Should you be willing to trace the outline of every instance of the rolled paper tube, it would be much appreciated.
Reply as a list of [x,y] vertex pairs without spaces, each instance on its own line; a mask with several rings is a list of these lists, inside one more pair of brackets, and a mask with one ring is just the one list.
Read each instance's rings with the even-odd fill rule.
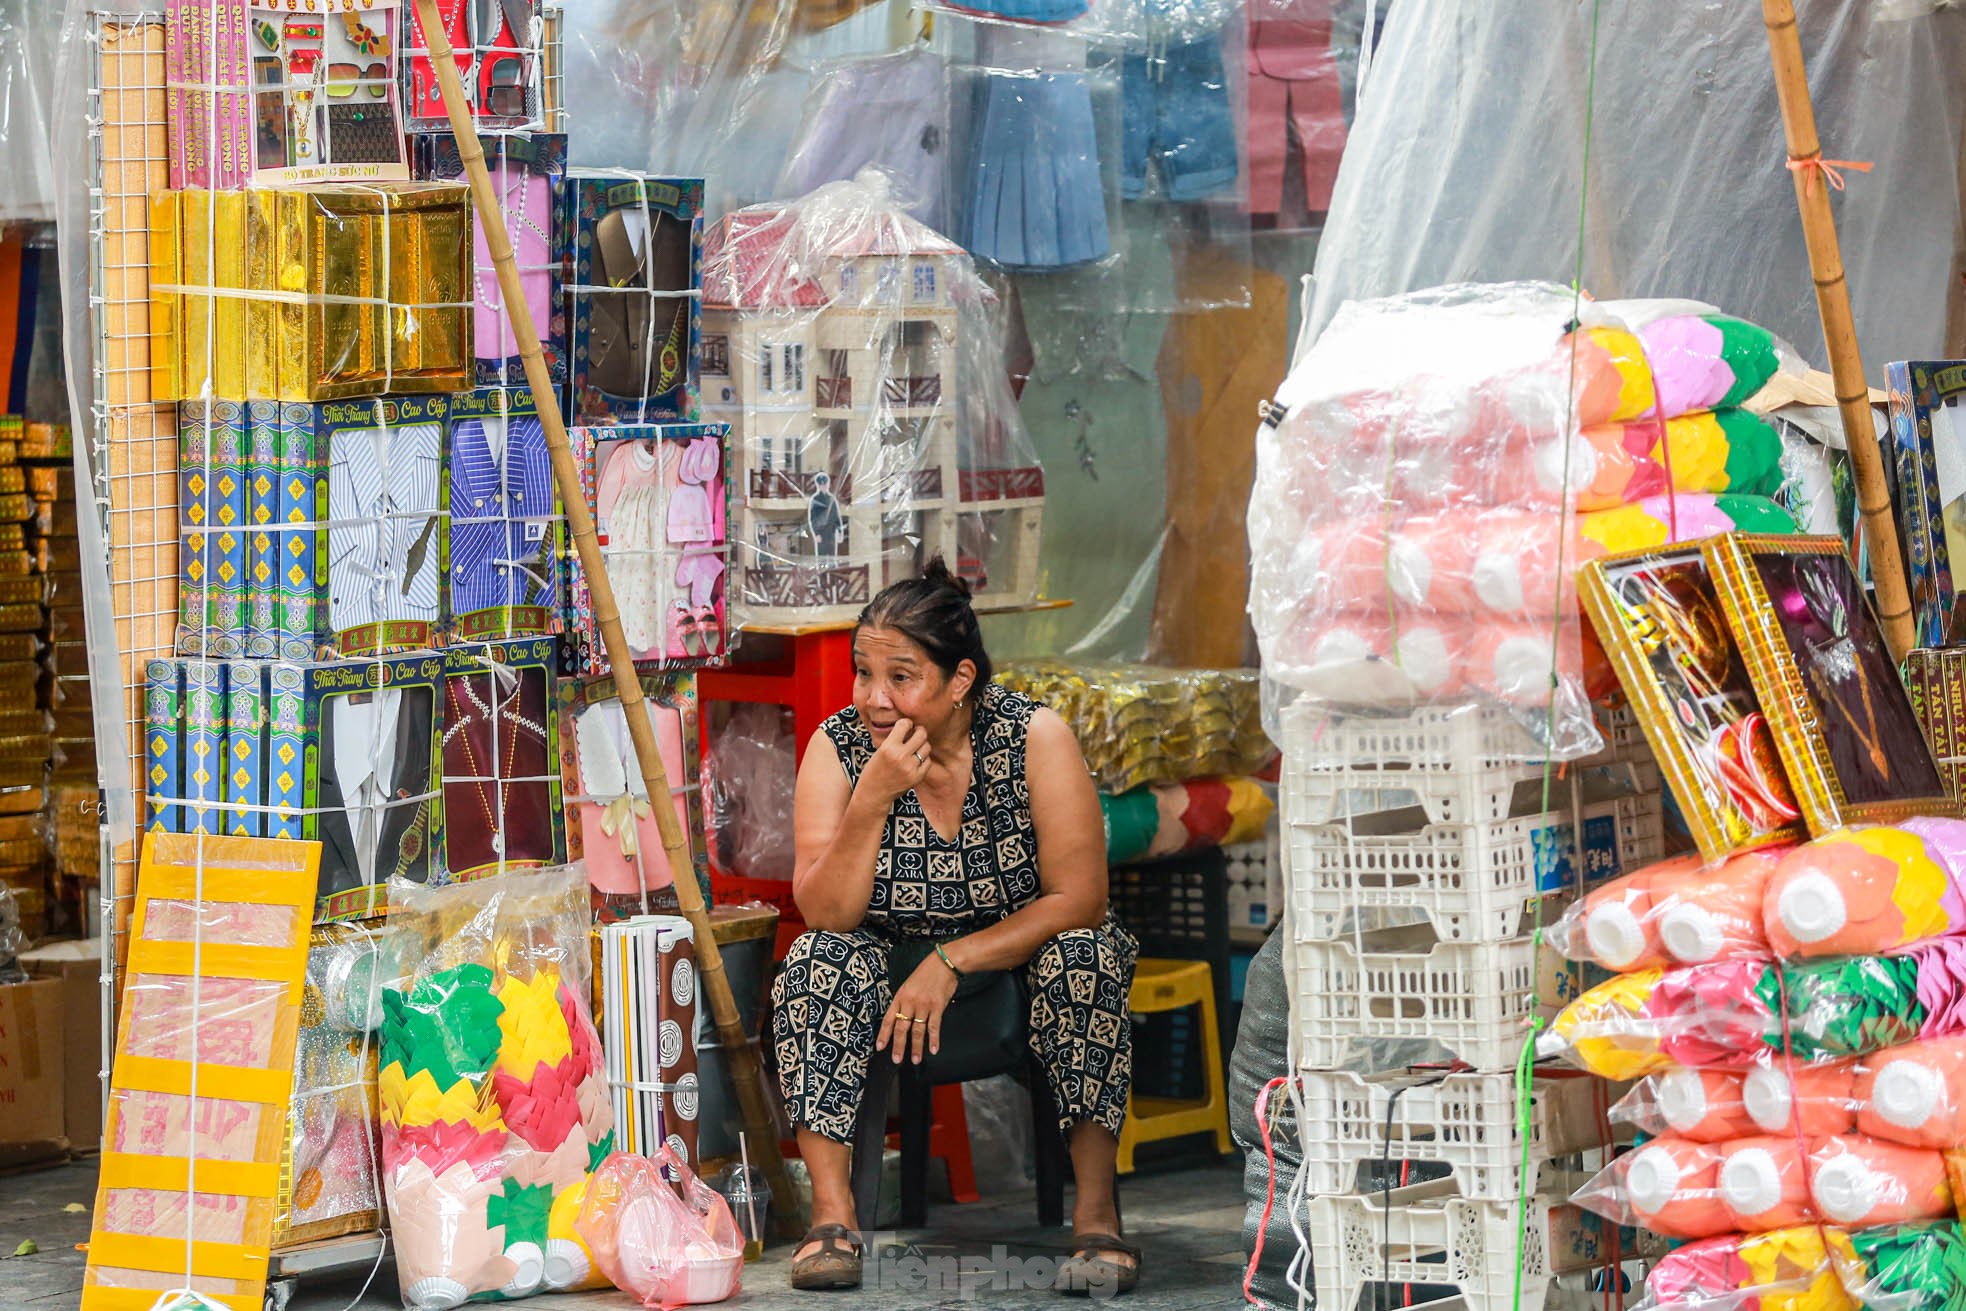
[[1590,893],[1560,921],[1555,932],[1558,948],[1573,959],[1589,959],[1609,969],[1621,972],[1660,966],[1669,963],[1654,933],[1656,927],[1652,913],[1655,883],[1693,876],[1701,867],[1700,857],[1688,855],[1648,866],[1615,880]]
[[1815,1218],[1807,1183],[1807,1173],[1798,1139],[1792,1135],[1766,1135],[1736,1140],[1720,1146],[1721,1161],[1718,1176],[1721,1197],[1733,1219],[1725,1227],[1747,1231],[1764,1231],[1804,1223]]
[[1576,1201],[1614,1219],[1623,1219],[1618,1210],[1626,1210],[1634,1221],[1659,1233],[1675,1237],[1702,1237],[1726,1232],[1735,1227],[1732,1214],[1720,1197],[1718,1176],[1721,1158],[1716,1147],[1677,1139],[1661,1139],[1645,1145],[1611,1167],[1613,1192],[1621,1175],[1624,1208],[1617,1208],[1615,1195],[1595,1204],[1580,1192]]
[[1966,1142],[1966,1037],[1924,1040],[1888,1050],[1868,1062],[1866,1071],[1854,1082],[1853,1097],[1858,1106],[1856,1128],[1869,1136],[1916,1147],[1947,1150]]
[[1768,944],[1762,922],[1764,890],[1785,849],[1734,854],[1718,865],[1701,870],[1677,881],[1665,899],[1656,898],[1659,941],[1667,954],[1681,964],[1699,964],[1718,960],[1767,958]]
[[1716,1143],[1764,1132],[1754,1122],[1743,1103],[1743,1076],[1735,1072],[1678,1068],[1655,1075],[1631,1096],[1652,1095],[1659,1129],[1696,1142]]
[[1966,914],[1947,870],[1934,859],[1922,837],[1906,828],[1880,827],[1860,830],[1842,829],[1794,849],[1783,859],[1766,891],[1763,915],[1771,945],[1783,956],[1859,955],[1888,951],[1952,930],[1966,920]]
[[1801,1134],[1812,1138],[1848,1133],[1855,1129],[1855,1069],[1849,1062],[1818,1066],[1796,1064],[1792,1069],[1778,1056],[1772,1063],[1749,1069],[1743,1077],[1742,1098],[1747,1114],[1761,1134]]
[[1811,1193],[1821,1218],[1853,1229],[1947,1215],[1953,1205],[1945,1158],[1936,1151],[1882,1141],[1857,1134],[1821,1140],[1812,1149]]

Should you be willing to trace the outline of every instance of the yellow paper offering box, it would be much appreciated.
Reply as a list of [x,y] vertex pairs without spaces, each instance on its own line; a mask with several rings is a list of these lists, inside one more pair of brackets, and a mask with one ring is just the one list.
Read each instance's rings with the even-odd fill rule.
[[459,183],[389,183],[217,192],[195,190],[158,192],[151,206],[153,391],[159,399],[189,400],[207,393],[219,399],[309,402],[462,390],[471,386],[473,241],[467,188]]

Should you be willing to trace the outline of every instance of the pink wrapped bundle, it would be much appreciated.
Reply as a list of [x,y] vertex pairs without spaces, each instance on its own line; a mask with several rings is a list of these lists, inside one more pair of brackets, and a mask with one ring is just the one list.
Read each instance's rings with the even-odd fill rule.
[[1642,1307],[1651,1311],[1848,1311],[1856,1305],[1847,1294],[1828,1243],[1843,1237],[1817,1224],[1755,1234],[1729,1234],[1688,1243],[1663,1256],[1651,1270]]
[[1767,886],[1762,914],[1770,944],[1783,957],[1877,954],[1966,929],[1966,899],[1961,896],[1956,875],[1966,864],[1966,821],[1919,817],[1895,826],[1839,830],[1796,848],[1786,857]]
[[1791,1134],[1759,1136],[1734,1140],[1718,1146],[1721,1162],[1718,1176],[1721,1198],[1733,1221],[1726,1229],[1756,1232],[1807,1222],[1816,1218],[1810,1195],[1808,1173],[1801,1150],[1804,1140]]
[[1609,883],[1572,907],[1553,930],[1553,942],[1566,956],[1625,971],[1669,964],[1697,964],[1718,960],[1767,958],[1768,950],[1760,919],[1766,881],[1776,866],[1780,850],[1742,852],[1712,867],[1691,855],[1660,862]]
[[1729,1232],[1739,1227],[1721,1196],[1719,1178],[1722,1156],[1718,1146],[1662,1137],[1616,1159],[1571,1198],[1577,1204],[1622,1224],[1637,1224],[1668,1237],[1689,1238]]
[[1856,1130],[1857,1096],[1855,1089],[1859,1062],[1848,1061],[1814,1065],[1790,1062],[1776,1055],[1744,1073],[1742,1091],[1743,1105],[1761,1133],[1800,1135],[1811,1138],[1846,1134]]
[[[1788,1066],[1778,1057],[1774,1062],[1745,1070],[1674,1068],[1642,1079],[1613,1109],[1612,1118],[1653,1136],[1673,1135],[1693,1141],[1713,1143],[1768,1134],[1800,1134],[1817,1138],[1857,1131],[1860,1075],[1857,1062]],[[1901,1134],[1878,1135],[1902,1141]]]
[[1815,1141],[1811,1146],[1811,1194],[1820,1218],[1843,1226],[1858,1228],[1940,1217],[1953,1211],[1953,1198],[1943,1153],[1857,1135],[1847,1135]]
[[1857,1128],[1870,1136],[1918,1147],[1946,1149],[1966,1144],[1966,1038],[1955,1037],[1923,1040],[1889,1049],[1869,1060],[1854,1082],[1853,1096],[1857,1104]]
[[1704,1144],[1673,1137],[1658,1138],[1615,1160],[1573,1195],[1573,1202],[1619,1223],[1636,1223],[1668,1237],[1699,1238],[1735,1231],[1762,1231],[1818,1221],[1853,1227],[1866,1227],[1945,1216],[1953,1209],[1944,1153],[1852,1134],[1807,1139],[1786,1133],[1742,1138],[1719,1144]]

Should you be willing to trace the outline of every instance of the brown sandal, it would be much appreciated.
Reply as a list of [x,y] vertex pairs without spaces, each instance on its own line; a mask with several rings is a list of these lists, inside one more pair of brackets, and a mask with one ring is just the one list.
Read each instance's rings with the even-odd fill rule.
[[[1130,1292],[1137,1286],[1142,1250],[1114,1235],[1098,1233],[1075,1236],[1073,1254],[1060,1264],[1054,1282],[1054,1290],[1068,1294],[1104,1297]],[[1133,1259],[1129,1267],[1099,1253],[1116,1251]]]
[[820,1249],[793,1263],[790,1280],[793,1289],[807,1291],[856,1289],[862,1282],[862,1240],[860,1235],[842,1224],[830,1223],[812,1227],[799,1241],[798,1248],[819,1241]]

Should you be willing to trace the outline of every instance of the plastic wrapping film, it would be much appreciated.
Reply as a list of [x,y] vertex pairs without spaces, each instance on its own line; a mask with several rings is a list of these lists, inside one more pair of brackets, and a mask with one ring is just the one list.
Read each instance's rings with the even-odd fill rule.
[[1881,1311],[1944,1311],[1957,1303],[1961,1262],[1966,1259],[1966,1235],[1956,1220],[1947,1219],[1852,1230],[1819,1224],[1786,1228],[1753,1235],[1730,1235],[1684,1244],[1658,1261],[1635,1311],[1849,1311],[1865,1306]]
[[1801,1135],[1814,1138],[1861,1133],[1877,1140],[1931,1150],[1950,1150],[1966,1141],[1966,1038],[1917,1039],[1862,1058],[1789,1069],[1778,1055],[1743,1070],[1675,1068],[1645,1077],[1611,1111],[1612,1118],[1653,1137],[1668,1135],[1690,1143],[1717,1143],[1758,1135]]
[[704,416],[731,425],[735,621],[739,627],[851,620],[887,583],[916,574],[937,554],[953,565],[985,610],[1029,603],[1036,594],[1044,478],[1010,395],[994,322],[998,304],[961,249],[895,206],[884,174],[866,171],[852,182],[830,184],[788,205],[744,209],[719,222],[705,246]]
[[[1549,276],[1555,251],[1567,265],[1578,239],[1591,8],[1554,14],[1540,3],[1501,3],[1471,11],[1449,0],[1399,0],[1377,6],[1387,20],[1367,76],[1317,255],[1305,341],[1321,336],[1346,304],[1444,283]],[[1671,295],[1688,288],[1785,337],[1819,359],[1820,323],[1780,129],[1764,29],[1724,3],[1604,10],[1598,20],[1595,106],[1581,280],[1601,297]],[[1948,266],[1959,213],[1958,127],[1964,90],[1950,74],[1966,45],[1966,15],[1945,7],[1916,22],[1894,21],[1880,0],[1801,0],[1797,7],[1824,156],[1874,164],[1835,200],[1857,331],[1870,361],[1926,358],[1944,335],[1951,284],[1931,271]],[[1408,145],[1418,139],[1435,144],[1442,167],[1414,168]]]
[[[1502,704],[1537,722],[1545,754],[1565,759],[1599,746],[1588,708],[1574,568],[1604,554],[1738,529],[1793,533],[1794,518],[1764,495],[1731,491],[1725,470],[1706,476],[1672,458],[1673,439],[1636,424],[1729,409],[1752,397],[1781,366],[1781,346],[1765,331],[1692,302],[1582,303],[1553,285],[1453,286],[1349,306],[1290,373],[1258,435],[1257,475],[1248,518],[1253,563],[1250,605],[1267,675],[1289,697],[1349,707]],[[1636,426],[1639,452],[1662,446],[1654,468],[1640,474],[1623,430]]]
[[497,876],[458,887],[409,893],[389,926],[404,936],[405,979],[384,991],[379,1085],[386,1189],[402,1297],[409,1308],[449,1309],[480,1293],[510,1297],[588,1286],[594,1265],[573,1224],[580,1190],[613,1146],[613,1121],[605,1065],[590,1014],[589,898],[585,871],[576,865]]
[[610,1280],[645,1307],[669,1307],[722,1301],[739,1291],[745,1243],[725,1199],[699,1179],[666,1143],[649,1158],[619,1152],[597,1170],[575,1223],[579,1233]]
[[727,721],[713,733],[706,779],[706,829],[717,846],[717,865],[745,878],[776,879],[789,883],[794,874],[793,817],[798,750],[782,707],[751,704],[732,704]]
[[309,952],[309,922],[319,850],[310,844],[167,834],[147,844],[139,877],[126,989],[122,995],[92,1236],[81,1304],[92,1311],[144,1304],[128,1290],[169,1291],[193,1287],[236,1311],[259,1305],[280,1200],[280,1165],[291,1149],[287,1127]]
[[[597,911],[610,919],[658,910],[676,911],[675,880],[628,732],[625,714],[611,679],[568,680],[562,684],[559,725],[569,850],[588,872]],[[643,673],[641,683],[679,825],[685,830],[706,904],[709,896],[699,758],[698,701],[693,675]]]
[[1639,1225],[1671,1238],[1707,1238],[1735,1232],[1757,1232],[1819,1222],[1869,1227],[1945,1217],[1955,1211],[1946,1153],[1854,1134],[1814,1136],[1785,1132],[1703,1144],[1671,1136],[1659,1137],[1616,1159],[1572,1195],[1575,1202],[1618,1223]]
[[0,222],[19,220],[44,220],[54,217],[54,173],[50,152],[50,138],[55,110],[54,76],[59,23],[47,21],[28,0],[8,0],[0,9],[0,175],[10,179],[6,197],[0,199]]
[[394,934],[386,927],[327,925],[313,931],[308,957],[281,1171],[280,1208],[276,1216],[273,1243],[278,1247],[382,1228],[381,1149],[375,1110],[382,992],[401,968]]
[[999,672],[997,680],[1053,709],[1071,726],[1101,791],[1115,794],[1152,784],[1176,783],[1213,776],[1254,774],[1263,768],[1275,753],[1260,721],[1260,686],[1255,670],[1190,670],[1058,660],[1010,661]]
[[1710,866],[1688,855],[1635,871],[1586,894],[1551,928],[1550,941],[1567,956],[1623,971],[1715,961],[1879,954],[1966,932],[1966,905],[1960,880],[1966,873],[1966,821],[1916,817],[1894,826],[1842,829],[1801,845],[1738,852]]

